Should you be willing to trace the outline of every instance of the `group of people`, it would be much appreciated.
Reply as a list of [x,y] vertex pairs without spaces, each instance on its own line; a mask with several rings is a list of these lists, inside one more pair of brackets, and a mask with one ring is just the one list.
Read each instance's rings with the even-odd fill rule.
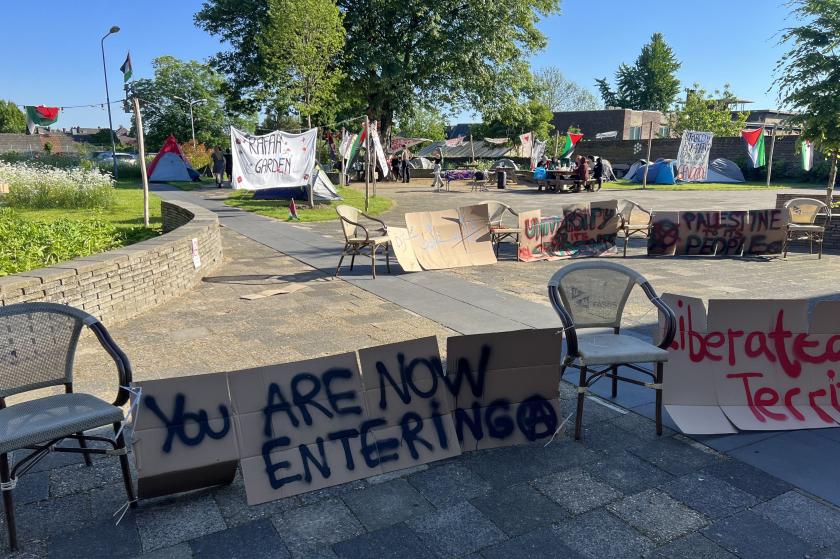
[[409,183],[411,176],[411,166],[409,165],[412,155],[408,148],[404,148],[400,154],[395,153],[390,156],[390,162],[392,174],[395,180],[405,183]]
[[[603,186],[604,166],[600,157],[595,157],[592,169],[591,177],[596,180],[596,185],[594,189],[588,182],[590,178],[590,166],[589,159],[585,156],[577,156],[571,166],[574,178],[587,190],[598,191]],[[559,159],[555,157],[551,159],[544,156],[538,163],[536,167],[542,167],[548,170],[556,170],[561,168]]]

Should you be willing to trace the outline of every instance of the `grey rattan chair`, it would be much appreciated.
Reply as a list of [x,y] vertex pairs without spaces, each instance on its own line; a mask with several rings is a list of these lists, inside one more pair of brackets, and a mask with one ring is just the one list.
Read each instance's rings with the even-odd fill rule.
[[[371,259],[372,275],[375,280],[376,276],[375,257],[379,248],[383,248],[385,253],[387,270],[390,274],[390,253],[391,243],[387,233],[387,227],[383,221],[367,215],[355,207],[344,205],[338,205],[336,211],[340,220],[345,240],[345,244],[334,276],[338,276],[345,256],[350,255],[351,259],[350,269],[352,272],[356,255],[363,255],[366,249]],[[361,224],[361,217],[379,224],[381,226],[373,231],[377,234],[371,235],[367,227]]]
[[649,238],[651,229],[651,212],[643,208],[631,200],[621,199],[618,202],[618,210],[621,220],[619,230],[623,232],[624,238],[623,257],[626,257],[627,247],[631,237]]
[[815,223],[817,216],[824,211],[830,216],[830,210],[825,203],[819,200],[808,198],[795,198],[786,202],[784,206],[787,216],[786,233],[783,250],[783,258],[786,258],[790,242],[797,240],[807,240],[809,244],[809,253],[813,253],[813,243],[817,242],[819,246],[818,259],[822,258],[825,227]]
[[[12,493],[18,478],[51,452],[67,452],[82,453],[89,466],[91,454],[119,456],[129,502],[135,502],[124,436],[121,429],[124,416],[121,407],[129,400],[129,392],[125,389],[131,381],[131,367],[127,357],[96,318],[78,309],[53,303],[22,303],[0,308],[0,479],[11,550],[18,548]],[[86,325],[115,362],[119,381],[116,400],[111,404],[91,395],[73,392],[73,375],[74,357],[80,333]],[[7,406],[6,398],[29,391],[56,386],[64,387],[64,393],[39,398]],[[116,437],[85,435],[83,431],[113,425]],[[10,468],[10,454],[23,449],[31,451]],[[57,446],[65,439],[75,439],[80,447]],[[107,444],[111,448],[88,448],[88,440]]]
[[[575,439],[579,440],[581,435],[584,399],[588,388],[603,377],[612,379],[612,397],[616,398],[618,380],[654,389],[656,394],[656,433],[662,435],[662,398],[663,364],[668,360],[668,350],[676,330],[676,320],[673,312],[659,297],[644,277],[635,271],[615,263],[596,261],[589,261],[567,265],[553,275],[548,284],[549,299],[563,324],[566,340],[566,354],[561,367],[561,379],[569,366],[580,371],[577,401],[575,432]],[[634,337],[620,334],[621,320],[628,297],[636,285],[640,286],[650,301],[664,317],[664,334],[659,345],[653,345]],[[653,382],[646,382],[618,375],[618,366],[627,367],[650,377]],[[578,329],[609,328],[612,333],[590,335],[585,338],[578,338]],[[655,371],[640,367],[638,363],[654,363]]]

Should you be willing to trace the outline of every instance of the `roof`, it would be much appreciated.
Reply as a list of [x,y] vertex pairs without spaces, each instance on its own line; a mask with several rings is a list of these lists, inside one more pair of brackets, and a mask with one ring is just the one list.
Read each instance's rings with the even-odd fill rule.
[[[444,141],[437,141],[419,151],[416,155],[420,157],[427,157],[441,148],[444,157],[455,158],[469,158],[473,157],[473,152],[470,141],[466,141],[455,147],[446,147]],[[498,146],[490,144],[480,140],[472,142],[474,146],[474,156],[477,158],[485,158],[496,159],[505,156],[513,149],[513,145],[506,145]]]

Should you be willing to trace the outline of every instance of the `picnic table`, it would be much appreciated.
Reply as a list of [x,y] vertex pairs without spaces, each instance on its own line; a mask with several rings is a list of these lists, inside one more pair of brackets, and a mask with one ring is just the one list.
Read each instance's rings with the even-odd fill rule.
[[588,187],[597,182],[594,178],[588,178],[585,182],[578,179],[576,171],[567,169],[546,169],[547,178],[543,180],[536,180],[538,191],[544,188],[548,191],[559,192],[580,192],[581,187]]

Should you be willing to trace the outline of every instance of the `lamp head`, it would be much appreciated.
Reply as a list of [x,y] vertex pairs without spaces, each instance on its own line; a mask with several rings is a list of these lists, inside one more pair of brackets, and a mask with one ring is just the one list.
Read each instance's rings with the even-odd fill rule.
[[109,34],[117,33],[120,31],[120,27],[116,26],[112,26],[109,31]]

